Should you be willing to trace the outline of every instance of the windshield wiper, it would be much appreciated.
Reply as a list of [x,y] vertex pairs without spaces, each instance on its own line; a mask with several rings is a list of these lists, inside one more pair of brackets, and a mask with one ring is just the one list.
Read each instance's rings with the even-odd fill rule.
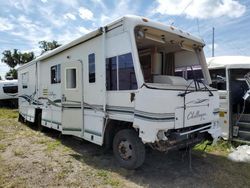
[[195,83],[195,80],[192,80],[186,88],[186,90],[182,93],[178,94],[178,96],[184,97],[186,95],[195,91],[197,91],[197,89],[195,86],[196,90],[190,90],[188,91],[189,88],[194,81]]
[[203,83],[201,84],[205,87],[203,88],[199,89],[202,90],[205,88],[205,91],[206,89],[209,93],[209,96],[214,96],[212,92],[203,81],[204,80],[199,79],[199,81],[197,78],[196,82],[197,80],[198,84],[201,83]]

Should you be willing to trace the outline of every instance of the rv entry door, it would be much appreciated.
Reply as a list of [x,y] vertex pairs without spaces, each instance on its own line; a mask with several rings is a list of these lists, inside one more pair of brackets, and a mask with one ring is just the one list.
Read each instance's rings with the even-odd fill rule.
[[83,76],[82,73],[82,63],[79,61],[74,61],[72,62],[67,62],[63,64],[62,65],[61,73],[62,83],[61,85],[62,89],[62,98],[61,96],[62,104],[62,133],[64,134],[68,134],[72,135],[79,136],[81,137],[83,129],[83,119],[82,98],[83,100],[82,93],[82,88],[83,90],[82,81]]

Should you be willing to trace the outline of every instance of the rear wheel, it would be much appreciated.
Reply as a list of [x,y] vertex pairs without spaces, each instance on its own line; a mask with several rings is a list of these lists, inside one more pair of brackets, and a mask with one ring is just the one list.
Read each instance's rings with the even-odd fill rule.
[[123,129],[118,132],[115,136],[113,142],[113,151],[115,158],[121,166],[127,169],[135,169],[142,165],[145,159],[145,147],[141,140],[135,131],[131,129]]

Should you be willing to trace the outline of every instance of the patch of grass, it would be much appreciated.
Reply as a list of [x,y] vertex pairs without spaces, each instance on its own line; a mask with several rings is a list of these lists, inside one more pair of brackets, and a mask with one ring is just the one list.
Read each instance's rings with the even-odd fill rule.
[[105,180],[105,183],[112,186],[112,187],[116,187],[121,186],[122,188],[121,183],[119,180],[113,178],[109,178]]
[[209,141],[204,141],[203,143],[199,144],[197,144],[194,148],[194,150],[199,151],[205,151],[209,153],[218,153],[218,152],[224,155],[226,155],[230,152],[232,145],[227,141],[222,140],[218,140],[216,144],[212,144],[211,146]]
[[62,143],[58,140],[54,140],[56,141],[52,141],[45,143],[47,146],[46,152],[47,150],[47,152],[51,152],[58,148],[61,144]]
[[48,142],[52,142],[50,140],[46,139],[39,139],[37,140],[36,140],[32,143],[37,144],[47,144]]
[[63,148],[63,152],[68,153],[68,152],[72,152],[72,149],[68,147],[64,146]]
[[18,117],[18,110],[9,109],[5,108],[0,108],[0,115],[1,119],[14,119]]
[[57,175],[58,179],[63,179],[67,176],[70,171],[69,169],[62,169]]
[[4,139],[6,135],[4,131],[0,129],[0,140],[3,140]]
[[99,170],[96,175],[97,176],[103,179],[105,184],[110,185],[113,187],[116,187],[121,185],[121,182],[116,179],[113,178],[112,173],[111,175],[108,171],[104,170]]
[[0,151],[3,152],[6,150],[7,146],[8,145],[4,144],[0,143]]
[[96,175],[99,177],[106,178],[108,177],[108,172],[104,170],[99,170]]
[[14,155],[19,157],[23,157],[25,153],[25,151],[19,148],[18,148],[14,150]]

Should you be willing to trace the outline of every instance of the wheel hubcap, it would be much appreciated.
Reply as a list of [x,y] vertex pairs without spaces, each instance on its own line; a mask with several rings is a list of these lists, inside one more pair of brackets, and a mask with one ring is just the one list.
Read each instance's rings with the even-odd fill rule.
[[129,160],[132,156],[132,147],[131,143],[126,140],[127,141],[121,141],[118,147],[119,155],[120,153],[121,158],[125,160]]

